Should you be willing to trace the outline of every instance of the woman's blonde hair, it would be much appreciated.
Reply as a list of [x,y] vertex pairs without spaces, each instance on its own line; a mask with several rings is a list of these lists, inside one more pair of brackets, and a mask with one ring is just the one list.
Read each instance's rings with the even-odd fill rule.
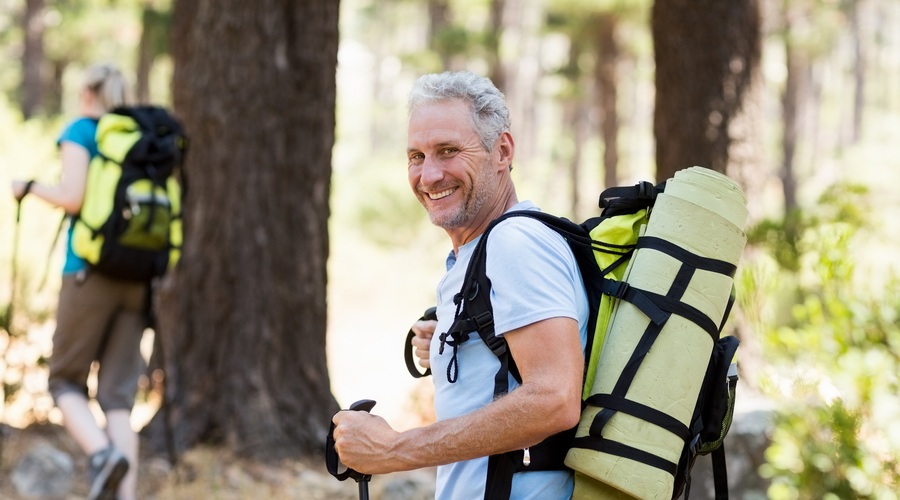
[[132,99],[127,80],[119,69],[110,64],[100,63],[91,66],[86,70],[84,78],[83,87],[92,92],[97,98],[102,107],[107,111],[119,106],[130,104]]

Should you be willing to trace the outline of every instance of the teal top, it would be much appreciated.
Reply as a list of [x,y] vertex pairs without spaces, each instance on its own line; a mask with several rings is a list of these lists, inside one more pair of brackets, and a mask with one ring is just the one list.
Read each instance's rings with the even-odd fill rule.
[[[92,159],[99,154],[96,140],[97,120],[93,118],[87,118],[83,117],[74,120],[64,128],[57,140],[57,144],[61,146],[63,142],[68,142],[76,144],[84,148],[88,151],[90,159]],[[68,274],[75,273],[87,269],[87,262],[73,253],[72,246],[72,234],[73,230],[72,217],[69,217],[69,222],[66,241],[66,255],[63,267],[63,274]]]

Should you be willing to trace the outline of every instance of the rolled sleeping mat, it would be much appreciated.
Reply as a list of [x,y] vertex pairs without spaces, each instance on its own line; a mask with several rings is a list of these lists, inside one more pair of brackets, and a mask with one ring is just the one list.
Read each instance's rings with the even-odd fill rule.
[[647,225],[623,279],[658,307],[658,311],[619,300],[611,316],[590,396],[565,463],[576,472],[575,499],[612,498],[671,499],[674,488],[674,472],[685,445],[686,433],[696,407],[711,353],[728,309],[735,269],[747,239],[743,231],[747,217],[746,198],[738,185],[722,174],[699,166],[677,172],[656,200]]

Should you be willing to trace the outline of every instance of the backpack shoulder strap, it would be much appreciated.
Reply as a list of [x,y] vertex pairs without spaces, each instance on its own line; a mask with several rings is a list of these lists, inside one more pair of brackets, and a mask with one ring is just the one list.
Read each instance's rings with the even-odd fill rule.
[[[464,282],[463,290],[471,293],[456,297],[463,305],[461,311],[473,317],[481,317],[482,321],[471,321],[467,326],[476,326],[480,323],[487,323],[486,327],[476,328],[481,338],[500,360],[500,367],[495,377],[495,397],[508,393],[508,374],[521,381],[515,362],[508,350],[505,338],[495,336],[490,297],[490,282],[486,274],[486,248],[490,230],[503,221],[512,217],[526,217],[537,220],[563,237],[575,254],[580,269],[598,269],[596,265],[591,265],[593,259],[589,236],[585,228],[566,219],[542,212],[529,210],[508,212],[491,223],[474,251]],[[526,465],[523,449],[489,457],[488,464],[485,498],[492,500],[509,498],[513,474],[520,471],[557,470],[562,468],[565,456],[575,432],[575,428],[550,437],[529,449],[530,465]],[[596,310],[592,302],[590,310]],[[470,281],[475,285],[465,286]],[[595,319],[595,315],[591,313],[590,318]]]

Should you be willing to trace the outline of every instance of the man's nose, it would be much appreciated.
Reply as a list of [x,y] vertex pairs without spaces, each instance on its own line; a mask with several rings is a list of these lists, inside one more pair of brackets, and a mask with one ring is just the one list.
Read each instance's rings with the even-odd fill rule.
[[442,180],[444,175],[442,167],[438,161],[436,161],[431,157],[426,157],[423,162],[421,167],[420,182],[426,187],[434,184]]

